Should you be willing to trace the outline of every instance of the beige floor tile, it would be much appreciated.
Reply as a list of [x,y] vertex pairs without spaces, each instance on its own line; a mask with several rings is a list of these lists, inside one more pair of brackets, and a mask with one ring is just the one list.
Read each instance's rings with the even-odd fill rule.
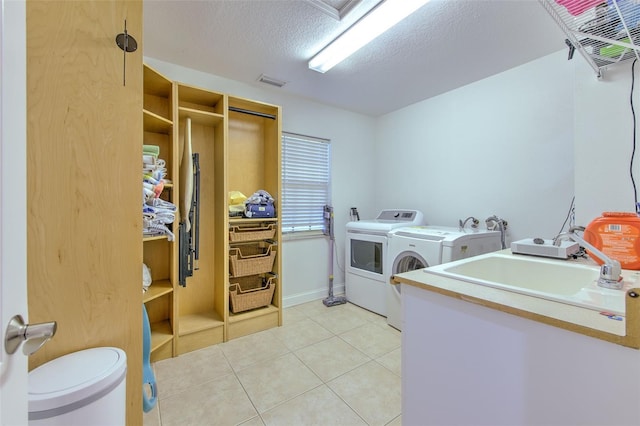
[[401,348],[398,348],[376,359],[376,361],[397,375],[401,377]]
[[371,322],[375,324],[383,329],[392,333],[400,338],[401,338],[402,334],[401,331],[393,327],[389,326],[388,322],[387,324],[386,321],[386,317],[384,322],[377,321],[373,321]]
[[[265,426],[264,422],[263,421],[260,416],[256,416],[249,420],[238,425],[239,426]],[[398,422],[397,426],[401,426]]]
[[394,419],[385,426],[402,426],[402,416],[400,415]]
[[194,387],[160,401],[161,419],[163,426],[179,425],[184,426],[192,425],[196,426],[209,425],[237,425],[258,415],[240,383],[234,374],[230,374]]
[[280,356],[291,351],[280,341],[271,334],[271,330],[267,330],[262,332],[253,334],[229,341],[219,346],[233,369],[238,371],[257,362]]
[[147,413],[143,413],[143,425],[146,426],[159,426],[161,425],[160,418],[160,411],[157,404],[156,405],[151,411]]
[[329,338],[335,335],[316,322],[306,317],[296,323],[294,323],[271,330],[272,335],[281,341],[288,349],[293,350],[299,349]]
[[220,346],[215,345],[172,358],[156,362],[154,366],[158,390],[158,398],[163,399],[202,383],[212,380],[218,377],[232,373],[232,370],[221,350]]
[[371,358],[347,343],[339,337],[335,336],[334,337],[301,349],[295,352],[296,356],[301,359],[303,363],[318,375],[325,382],[337,377],[371,360]]
[[353,313],[355,315],[362,317],[368,321],[376,323],[376,324],[388,326],[386,319],[386,317],[360,307],[351,303],[345,305],[346,309]]
[[290,400],[262,414],[262,418],[267,426],[279,426],[286,425],[307,426],[318,425],[316,426],[337,425],[346,426],[367,425],[355,412],[329,389],[326,385],[322,385]]
[[399,335],[390,329],[388,330],[372,323],[365,323],[365,324],[340,334],[340,338],[344,340],[361,351],[373,358],[377,358],[398,348],[401,346],[401,339]]
[[360,315],[355,314],[347,308],[347,305],[340,305],[328,308],[328,310],[312,317],[311,318],[322,326],[335,334],[339,334],[353,329],[357,327],[368,323],[367,319]]
[[396,426],[401,425],[400,406],[400,332],[387,326],[385,318],[349,303],[328,308],[320,300],[284,309],[283,327],[278,327],[153,364],[159,390],[158,407],[143,416],[144,426],[199,425],[237,425],[250,426],[279,425],[350,425],[362,424]]
[[315,300],[317,301],[308,302],[295,307],[306,316],[312,318],[325,313],[329,310],[340,309],[341,305],[336,306],[332,307],[328,307],[323,304],[322,300]]
[[285,326],[296,323],[304,319],[308,318],[308,316],[304,314],[304,312],[296,306],[292,307],[283,309],[283,325]]
[[330,388],[341,398],[361,417],[370,425],[385,425],[401,413],[400,378],[376,362],[372,361],[327,383]]
[[320,379],[293,354],[289,353],[283,356],[254,364],[237,372],[238,378],[258,411],[262,413],[278,404],[297,396],[321,384]]

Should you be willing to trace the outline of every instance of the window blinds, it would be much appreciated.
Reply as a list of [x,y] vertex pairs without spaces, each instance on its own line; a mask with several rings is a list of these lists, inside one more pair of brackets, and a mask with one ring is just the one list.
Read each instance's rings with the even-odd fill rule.
[[321,233],[324,229],[324,221],[323,210],[325,205],[330,204],[330,145],[329,140],[282,132],[282,185],[281,210],[282,232],[287,233],[317,231]]

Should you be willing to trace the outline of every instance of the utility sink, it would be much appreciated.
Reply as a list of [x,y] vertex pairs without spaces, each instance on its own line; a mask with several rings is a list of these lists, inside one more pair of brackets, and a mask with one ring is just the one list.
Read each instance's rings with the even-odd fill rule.
[[471,283],[505,290],[595,310],[609,312],[624,316],[625,308],[624,300],[626,289],[630,287],[626,283],[623,290],[615,290],[602,288],[596,285],[601,269],[597,266],[587,265],[576,262],[512,254],[506,250],[425,268],[424,272],[464,281]]

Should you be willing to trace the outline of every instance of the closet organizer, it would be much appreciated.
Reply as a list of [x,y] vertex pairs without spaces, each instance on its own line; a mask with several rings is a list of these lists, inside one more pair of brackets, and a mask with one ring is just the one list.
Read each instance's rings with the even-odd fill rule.
[[[179,207],[173,229],[176,241],[144,242],[144,260],[151,268],[154,280],[144,298],[151,322],[152,336],[152,361],[175,356],[224,341],[282,325],[281,257],[278,249],[281,233],[277,205],[281,192],[280,107],[167,80],[145,65],[145,112],[147,97],[158,96],[150,90],[147,94],[147,78],[160,78],[172,87],[162,98],[171,106],[168,121],[172,122],[163,139],[171,153],[170,165],[173,184],[167,194]],[[267,218],[229,217],[229,191],[239,191],[248,196],[259,190],[265,190],[276,199],[276,216]],[[149,133],[145,124],[145,145]]]

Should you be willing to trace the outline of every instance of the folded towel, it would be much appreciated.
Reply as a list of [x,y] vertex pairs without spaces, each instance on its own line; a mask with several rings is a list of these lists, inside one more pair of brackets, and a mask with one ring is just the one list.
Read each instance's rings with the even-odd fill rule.
[[155,165],[155,162],[157,158],[158,157],[151,154],[144,154],[144,152],[142,158],[143,162],[143,166],[146,165]]
[[143,145],[143,155],[151,155],[157,158],[159,155],[160,151],[160,147],[156,145]]
[[154,219],[149,220],[148,218],[143,215],[143,236],[154,236],[167,235],[168,241],[174,241],[174,235],[171,231],[165,224]]
[[569,13],[575,16],[582,14],[585,11],[604,2],[604,0],[554,0],[559,4],[565,7]]
[[273,197],[265,190],[259,190],[251,196],[245,200],[245,204],[273,204],[275,201]]

